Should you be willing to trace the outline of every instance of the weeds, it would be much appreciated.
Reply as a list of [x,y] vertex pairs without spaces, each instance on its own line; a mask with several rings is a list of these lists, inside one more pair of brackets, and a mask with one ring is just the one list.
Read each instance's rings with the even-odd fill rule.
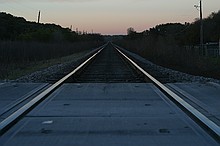
[[116,43],[121,46],[122,46],[127,49],[138,54],[147,59],[159,65],[163,66],[184,72],[196,75],[200,75],[204,76],[209,77],[220,79],[220,57],[212,58],[214,57],[207,57],[200,55],[201,50],[198,48],[192,46],[190,47],[183,47],[176,45],[168,39],[167,40],[160,38],[152,43],[150,39],[148,38],[142,38],[144,39],[134,40],[121,40],[117,42]]
[[[88,42],[66,43],[48,43],[30,42],[8,41],[1,41],[0,44],[0,79],[15,79],[15,78],[30,72],[35,71],[40,68],[44,67],[45,65],[48,66],[51,64],[51,59],[53,63],[54,62],[58,63],[62,60],[61,58],[65,56],[70,56],[73,54],[85,51],[90,49],[95,48],[101,45],[101,43],[97,42]],[[69,59],[71,58],[66,57]]]

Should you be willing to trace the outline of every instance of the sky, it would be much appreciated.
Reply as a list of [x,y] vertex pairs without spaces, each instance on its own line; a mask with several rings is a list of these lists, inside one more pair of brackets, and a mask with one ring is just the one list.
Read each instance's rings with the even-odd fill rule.
[[[4,0],[0,0],[0,11],[9,13],[16,16],[23,17],[29,21],[37,21],[37,17],[39,9],[41,12],[41,23],[54,23],[62,26],[63,27],[69,27],[72,25],[73,30],[85,31],[90,32],[113,35],[116,34],[127,34],[127,28],[132,27],[137,31],[140,32],[153,27],[159,24],[178,22],[183,23],[188,22],[192,22],[199,17],[199,11],[193,5],[199,5],[199,0],[62,0]],[[203,14],[205,18],[213,12],[218,12],[220,9],[220,0],[202,0],[203,4]]]

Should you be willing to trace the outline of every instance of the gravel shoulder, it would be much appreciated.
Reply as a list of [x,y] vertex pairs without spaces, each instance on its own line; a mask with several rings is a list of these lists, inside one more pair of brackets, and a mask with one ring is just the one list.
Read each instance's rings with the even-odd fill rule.
[[136,54],[128,51],[124,49],[119,47],[122,50],[131,57],[138,62],[139,65],[146,70],[150,69],[148,68],[152,68],[154,69],[158,72],[162,74],[167,76],[170,80],[170,82],[186,83],[193,82],[204,83],[211,82],[220,84],[220,80],[215,79],[211,78],[208,78],[200,76],[196,76],[185,73],[178,71],[167,68],[160,66],[157,65]]
[[66,57],[64,60],[68,60],[61,63],[58,63],[49,67],[39,70],[23,76],[15,80],[4,80],[0,81],[0,83],[10,82],[27,83],[46,83],[51,82],[51,80],[55,79],[69,72],[76,67],[81,62],[86,58],[96,51],[98,49],[94,49],[90,51],[86,51],[74,54]]

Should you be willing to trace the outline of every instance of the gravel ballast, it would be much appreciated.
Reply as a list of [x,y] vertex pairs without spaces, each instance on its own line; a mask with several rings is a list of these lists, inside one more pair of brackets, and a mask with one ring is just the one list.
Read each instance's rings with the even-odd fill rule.
[[192,75],[178,71],[163,67],[155,64],[136,54],[126,50],[120,47],[119,47],[120,49],[131,57],[136,61],[141,64],[141,67],[145,69],[147,72],[148,68],[152,68],[156,70],[158,72],[167,76],[170,80],[170,82],[178,82],[182,83],[191,82],[196,82],[203,83],[212,82],[220,84],[220,80],[215,79],[211,78],[207,78],[205,77]]

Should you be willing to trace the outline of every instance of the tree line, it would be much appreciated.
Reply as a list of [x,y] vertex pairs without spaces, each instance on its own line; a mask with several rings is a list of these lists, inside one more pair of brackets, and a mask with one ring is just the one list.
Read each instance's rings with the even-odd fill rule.
[[[170,23],[157,25],[154,27],[139,33],[135,31],[132,27],[127,29],[127,35],[124,39],[131,40],[135,40],[145,38],[147,37],[156,40],[160,37],[167,38],[172,38],[174,39],[176,44],[180,46],[187,45],[195,45],[199,44],[200,38],[200,20],[196,20],[195,22],[191,23],[187,23],[183,24],[179,23]],[[203,19],[204,31],[204,43],[214,42],[218,42],[220,37],[220,11],[216,13],[213,12],[211,15],[210,14],[207,18]]]
[[[138,53],[144,57],[158,64],[193,74],[198,74],[203,75],[210,74],[207,76],[217,75],[220,79],[220,58],[215,58],[203,56],[199,47],[200,39],[200,20],[196,20],[192,23],[187,23],[183,24],[179,23],[173,23],[161,24],[149,29],[142,32],[136,32],[132,27],[127,29],[127,35],[122,39],[117,41],[118,44],[133,51],[133,52]],[[213,13],[209,16],[203,20],[204,28],[204,44],[213,42],[218,43],[220,38],[220,10],[219,12]]]
[[34,64],[38,64],[42,62],[46,62],[52,59],[56,59],[76,53],[95,48],[102,45],[104,41],[103,35],[99,34],[95,34],[79,33],[72,31],[68,28],[62,28],[61,26],[54,24],[45,24],[27,21],[21,17],[16,17],[10,14],[2,12],[0,15],[0,79],[4,79],[10,77],[11,74],[14,74],[15,70],[25,70]]
[[45,24],[33,22],[26,21],[24,18],[20,17],[16,17],[10,14],[4,13],[6,12],[1,12],[0,15],[0,40],[22,41],[33,41],[44,42],[65,41],[71,42],[84,41],[103,41],[103,37],[99,34],[85,34],[87,33],[79,34],[74,31],[72,31],[68,28],[62,28],[61,26],[54,24]]

